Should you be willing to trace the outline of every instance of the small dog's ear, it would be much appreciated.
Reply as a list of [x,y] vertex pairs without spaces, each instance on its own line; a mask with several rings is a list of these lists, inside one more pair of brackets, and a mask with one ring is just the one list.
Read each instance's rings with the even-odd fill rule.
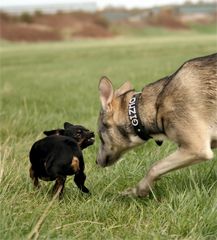
[[64,125],[64,129],[68,129],[70,127],[74,126],[74,125],[68,122],[65,122]]
[[115,91],[115,96],[118,97],[123,94],[129,91],[134,90],[134,89],[129,81],[128,81],[124,83],[120,88]]
[[42,132],[47,136],[56,135],[64,135],[64,129],[55,129],[57,130],[52,130]]
[[103,110],[112,110],[111,107],[112,107],[111,104],[113,98],[114,92],[112,84],[110,80],[106,77],[102,77],[100,80],[99,85],[99,91],[101,103]]

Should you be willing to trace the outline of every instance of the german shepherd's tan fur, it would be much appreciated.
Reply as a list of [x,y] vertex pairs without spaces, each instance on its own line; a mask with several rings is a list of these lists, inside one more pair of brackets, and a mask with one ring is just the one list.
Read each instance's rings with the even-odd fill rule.
[[[146,196],[158,178],[167,173],[174,170],[212,159],[214,155],[212,149],[217,147],[217,53],[207,56],[193,59],[186,62],[173,74],[148,85],[144,87],[140,96],[138,104],[138,111],[143,124],[154,139],[162,139],[166,137],[176,143],[178,147],[176,151],[167,157],[155,163],[150,169],[145,177],[139,182],[137,186],[126,190],[122,195],[142,196]],[[99,84],[99,91],[102,108],[100,112],[98,127],[101,143],[97,158],[97,163],[103,167],[111,165],[117,161],[124,152],[140,144],[145,143],[135,133],[128,116],[128,105],[131,98],[135,92],[128,81],[118,89],[114,91],[111,81],[107,77],[102,77]]]

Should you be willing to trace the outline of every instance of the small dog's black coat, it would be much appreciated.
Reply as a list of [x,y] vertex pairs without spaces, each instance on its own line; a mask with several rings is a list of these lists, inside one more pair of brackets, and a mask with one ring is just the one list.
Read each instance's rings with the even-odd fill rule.
[[78,125],[73,125],[66,122],[64,125],[64,129],[59,129],[43,132],[48,136],[34,143],[30,151],[29,156],[31,164],[30,171],[30,176],[33,180],[36,187],[39,187],[39,183],[38,178],[47,181],[52,181],[56,180],[53,190],[55,194],[60,186],[62,186],[61,194],[62,194],[64,186],[65,181],[67,176],[75,174],[74,180],[79,189],[87,194],[89,191],[84,185],[85,180],[86,176],[84,172],[84,164],[82,152],[81,150],[85,148],[94,143],[94,133],[86,129],[82,126]]

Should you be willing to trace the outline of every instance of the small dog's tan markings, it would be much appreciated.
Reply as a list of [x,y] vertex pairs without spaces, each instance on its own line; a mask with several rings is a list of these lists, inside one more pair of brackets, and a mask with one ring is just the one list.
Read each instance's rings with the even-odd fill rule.
[[76,172],[80,170],[79,163],[79,159],[77,157],[73,157],[72,160],[72,161],[71,165],[74,171]]

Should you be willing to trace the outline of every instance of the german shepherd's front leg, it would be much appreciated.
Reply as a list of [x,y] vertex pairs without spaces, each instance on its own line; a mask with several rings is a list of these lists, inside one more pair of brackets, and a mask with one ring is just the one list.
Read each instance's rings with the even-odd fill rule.
[[193,149],[188,149],[180,148],[176,151],[167,157],[161,160],[155,164],[151,167],[148,173],[138,184],[135,188],[128,189],[122,193],[122,195],[127,196],[138,196],[143,197],[147,195],[149,193],[153,186],[155,181],[161,176],[173,170],[177,169],[207,160],[212,159],[213,155],[213,153],[209,147],[205,148],[202,148],[196,151],[191,150]]

